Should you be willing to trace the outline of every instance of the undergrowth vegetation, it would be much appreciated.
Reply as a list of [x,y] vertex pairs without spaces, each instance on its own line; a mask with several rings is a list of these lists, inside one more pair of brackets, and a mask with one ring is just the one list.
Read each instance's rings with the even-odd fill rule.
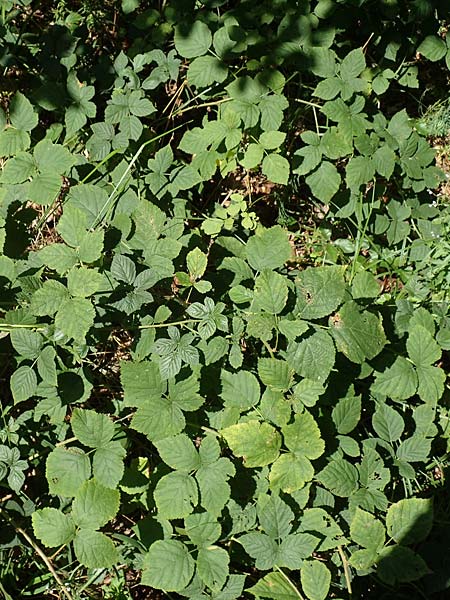
[[450,443],[450,408],[447,380],[450,344],[450,219],[446,152],[449,130],[450,7],[439,0],[172,0],[159,2],[76,0],[0,2],[0,342],[2,394],[0,430],[0,597],[133,600],[146,598],[324,600],[447,598],[450,567],[449,491],[446,481]]

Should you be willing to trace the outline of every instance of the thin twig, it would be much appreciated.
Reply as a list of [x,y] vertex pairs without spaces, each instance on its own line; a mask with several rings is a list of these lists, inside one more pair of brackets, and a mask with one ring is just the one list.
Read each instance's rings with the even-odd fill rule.
[[[173,326],[189,324],[190,323],[197,323],[201,321],[201,319],[187,319],[174,322],[152,324],[136,325],[131,325],[121,328],[122,331],[135,330],[141,330]],[[49,325],[37,324],[12,324],[0,323],[0,331],[4,331],[9,332],[10,330],[21,329],[30,329],[38,331],[46,329]],[[120,329],[116,326],[106,326],[98,328],[104,331],[116,331]]]
[[14,520],[10,517],[0,508],[0,512],[3,512],[8,521],[12,524],[15,529],[30,545],[38,555],[43,561],[57,583],[60,588],[62,593],[66,596],[67,600],[73,600],[72,596],[67,589],[48,558],[43,551],[31,537],[27,533],[27,532],[20,527],[15,524]]
[[337,548],[343,565],[346,584],[349,596],[349,599],[351,600],[352,596],[352,591],[350,571],[348,562],[342,547],[340,544]]
[[265,340],[261,340],[268,351],[272,359],[274,359],[275,358],[273,349],[270,346]]

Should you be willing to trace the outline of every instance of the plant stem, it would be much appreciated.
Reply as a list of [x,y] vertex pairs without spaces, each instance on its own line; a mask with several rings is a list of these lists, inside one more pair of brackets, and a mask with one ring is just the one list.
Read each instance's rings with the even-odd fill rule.
[[28,543],[33,549],[36,553],[43,561],[57,583],[60,588],[62,592],[68,600],[73,600],[73,598],[67,589],[48,558],[42,550],[37,544],[27,533],[27,532],[17,525],[12,518],[7,515],[5,511],[0,508],[0,512],[3,513],[7,520],[12,524],[15,529]]
[[299,591],[289,578],[281,569],[281,568],[275,565],[275,568],[283,577],[295,593],[301,600],[303,600],[303,598]]
[[343,565],[346,584],[350,600],[352,599],[352,591],[350,571],[348,562],[342,547],[340,544],[337,548]]

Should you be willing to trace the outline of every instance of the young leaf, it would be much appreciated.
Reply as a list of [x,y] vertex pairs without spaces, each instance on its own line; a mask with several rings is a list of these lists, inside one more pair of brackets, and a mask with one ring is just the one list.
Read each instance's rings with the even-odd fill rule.
[[264,466],[270,464],[278,457],[281,444],[281,438],[279,433],[273,427],[266,423],[263,423],[253,420],[244,423],[240,423],[223,429],[220,433],[226,440],[232,451],[236,456],[243,457],[246,468]]

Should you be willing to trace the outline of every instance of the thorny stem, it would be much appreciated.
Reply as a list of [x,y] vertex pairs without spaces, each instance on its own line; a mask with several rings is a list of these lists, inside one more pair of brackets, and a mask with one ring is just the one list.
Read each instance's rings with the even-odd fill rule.
[[15,529],[30,545],[36,553],[43,561],[57,583],[60,588],[62,592],[68,600],[73,600],[73,598],[67,589],[51,563],[49,559],[42,550],[36,543],[27,533],[27,532],[17,525],[14,521],[4,510],[0,508],[0,512],[2,512],[6,518],[12,525]]
[[352,590],[350,573],[349,566],[348,562],[342,547],[340,544],[337,548],[343,565],[346,584],[350,600],[352,599]]

